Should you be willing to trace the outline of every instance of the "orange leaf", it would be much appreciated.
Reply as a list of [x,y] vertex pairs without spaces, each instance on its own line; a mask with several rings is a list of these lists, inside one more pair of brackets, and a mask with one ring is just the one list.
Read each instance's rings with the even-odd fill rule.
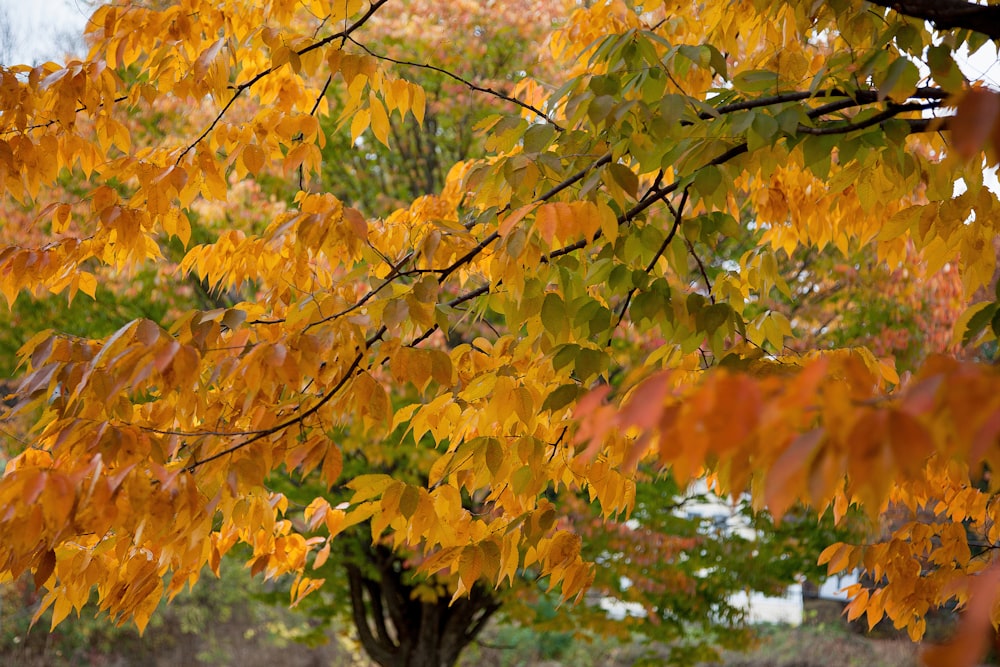
[[958,104],[955,118],[950,125],[953,144],[959,156],[967,160],[979,152],[993,132],[1000,110],[1000,94],[981,88],[977,88],[968,91]]
[[935,451],[934,443],[926,428],[915,418],[907,413],[899,410],[890,410],[888,418],[888,428],[890,444],[897,464],[904,472],[914,474],[922,470],[925,462]]
[[946,643],[926,648],[921,655],[921,663],[927,667],[974,667],[985,657],[992,634],[991,615],[995,600],[1000,589],[1000,565],[994,563],[988,570],[975,577],[970,601],[964,612],[955,635]]
[[50,577],[54,570],[56,562],[55,552],[49,548],[42,556],[34,572],[34,580],[36,591],[40,589]]
[[768,474],[765,485],[765,501],[769,509],[779,520],[797,498],[805,482],[805,472],[824,439],[825,433],[822,429],[816,429],[805,434],[798,436],[773,464]]

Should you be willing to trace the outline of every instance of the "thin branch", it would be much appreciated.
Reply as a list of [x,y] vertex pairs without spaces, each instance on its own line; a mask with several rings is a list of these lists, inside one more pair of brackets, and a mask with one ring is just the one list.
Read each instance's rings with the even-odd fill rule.
[[[199,143],[208,136],[234,103],[243,93],[265,77],[276,71],[276,67],[268,67],[247,81],[236,86],[233,95],[223,107],[202,134],[191,144],[181,152],[174,164],[180,164],[181,159]],[[366,13],[353,24],[348,27],[296,52],[297,55],[301,56],[311,51],[322,47],[338,39],[348,39],[352,33],[365,24],[379,8],[388,2],[388,0],[374,0]]]
[[[561,182],[535,199],[533,203],[537,204],[547,201],[563,190],[569,187],[585,177],[590,172],[603,166],[611,161],[613,155],[609,152]],[[441,271],[438,279],[439,285],[453,272],[473,259],[494,241],[500,238],[499,232],[493,232],[464,255],[456,260],[449,266]]]
[[536,107],[517,98],[492,88],[480,86],[448,70],[433,65],[411,61],[400,60],[381,54],[376,53],[366,46],[348,36],[347,39],[363,50],[369,55],[377,59],[386,61],[397,65],[420,68],[436,72],[449,77],[461,83],[473,91],[488,94],[516,105],[535,114],[544,120],[561,133],[565,129],[544,112]]
[[[333,76],[331,73],[327,78],[309,113],[310,116],[315,115],[321,102],[333,80]],[[304,191],[303,182],[304,184],[304,165],[300,163],[298,170],[299,190]],[[303,137],[301,132],[297,137],[300,141]]]
[[[317,403],[299,415],[293,418],[280,423],[268,429],[261,431],[241,442],[193,463],[185,469],[189,472],[193,472],[197,467],[231,454],[253,443],[280,431],[293,425],[301,423],[310,416],[314,414],[337,394],[355,374],[364,356],[364,352],[360,350],[340,380],[334,387],[321,397]],[[385,326],[379,331],[384,332]]]
[[[831,97],[842,97],[847,99],[829,103],[840,108],[869,104],[881,101],[880,91],[872,89],[868,90],[847,91],[839,89],[827,89],[813,92],[809,91],[788,91],[725,105],[714,109],[714,113],[708,112],[703,112],[698,115],[699,120],[709,120],[719,115],[723,115],[737,111],[748,110],[784,103]],[[948,94],[940,88],[926,87],[918,87],[907,99],[926,99],[943,100],[947,98]],[[690,121],[682,121],[682,124],[694,124]]]
[[555,442],[550,445],[552,447],[552,451],[549,458],[550,464],[558,451],[560,443],[561,443],[568,430],[568,427],[563,427],[563,428]]
[[[53,119],[46,122],[25,126],[23,130],[19,130],[23,133],[32,130],[48,127],[59,122],[59,119]],[[124,95],[116,97],[112,100],[112,104],[117,104],[117,103],[128,100],[128,95]],[[18,131],[16,128],[10,128],[0,132],[0,136],[6,136]],[[82,105],[74,110],[74,115],[88,110],[87,105]],[[99,106],[100,107],[106,106],[102,102]]]
[[685,238],[685,241],[688,251],[695,260],[707,290],[709,298],[712,304],[717,303],[713,292],[713,287],[701,258],[697,254],[691,241]]
[[851,122],[814,128],[799,124],[797,129],[799,133],[817,136],[842,134],[877,125],[894,118],[901,113],[939,108],[940,103],[917,104],[894,105],[887,109],[864,120],[851,123]]
[[891,9],[902,15],[932,22],[937,29],[942,30],[959,28],[966,29],[984,34],[995,40],[1000,39],[1000,5],[983,5],[962,0],[869,0],[872,4]]
[[[645,269],[645,273],[649,274],[665,251],[675,236],[681,224],[682,220],[683,211],[687,202],[690,185],[683,190],[683,192],[681,200],[676,210],[674,218],[674,222],[669,232],[661,244],[654,256]],[[607,345],[610,346],[613,338],[614,333],[623,320],[624,316],[637,289],[634,286],[627,295],[620,308],[617,319],[609,334]],[[661,194],[661,198],[666,196]]]

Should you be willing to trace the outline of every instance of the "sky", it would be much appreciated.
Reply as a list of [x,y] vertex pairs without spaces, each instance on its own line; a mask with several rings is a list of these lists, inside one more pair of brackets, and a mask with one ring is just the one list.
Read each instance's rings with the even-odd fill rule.
[[[34,64],[48,60],[62,61],[67,48],[82,49],[80,37],[87,19],[93,11],[93,6],[86,0],[0,0],[0,35],[4,34],[4,27],[10,26],[14,44],[11,53],[11,62],[1,64]],[[4,45],[0,43],[0,57],[6,53]]]

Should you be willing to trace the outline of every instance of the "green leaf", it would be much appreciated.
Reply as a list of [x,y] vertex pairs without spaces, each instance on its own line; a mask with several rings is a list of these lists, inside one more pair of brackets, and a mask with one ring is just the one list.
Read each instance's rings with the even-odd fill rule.
[[943,89],[950,92],[956,92],[962,89],[964,82],[964,78],[953,57],[951,49],[944,44],[929,47],[927,53],[927,63],[934,81]]
[[963,335],[963,345],[967,345],[991,324],[998,311],[998,303],[989,303],[984,307],[973,315],[968,322],[966,329]]
[[828,176],[831,165],[831,159],[834,148],[838,143],[838,136],[806,136],[801,145],[805,165],[817,176],[824,179]]
[[589,328],[589,333],[591,337],[597,336],[606,332],[611,328],[611,322],[612,314],[610,310],[603,306],[599,306],[597,310],[590,319],[588,324]]
[[615,104],[615,98],[609,95],[602,95],[593,99],[589,105],[587,113],[590,120],[594,125],[599,125],[606,120]]
[[485,460],[487,467],[491,474],[497,474],[503,462],[503,449],[499,441],[495,438],[487,438],[485,448]]
[[526,490],[528,486],[533,480],[533,473],[531,467],[526,465],[515,471],[511,476],[511,488],[515,494],[523,494]]
[[729,124],[729,131],[734,135],[740,136],[744,134],[751,126],[756,114],[756,110],[747,110],[728,114]]
[[751,70],[738,73],[733,77],[732,82],[735,89],[744,92],[776,92],[778,84],[778,74],[774,72],[765,70]]
[[588,348],[581,348],[576,359],[575,368],[577,377],[583,382],[588,382],[594,379],[607,368],[609,358],[604,352]]
[[675,126],[683,117],[686,106],[686,97],[677,94],[665,95],[660,102],[660,113],[664,120],[671,126]]
[[649,274],[645,271],[641,269],[635,269],[631,271],[631,285],[642,290],[646,289],[649,284]]
[[682,223],[681,230],[684,237],[688,240],[693,242],[699,240],[702,231],[701,218],[685,218]]
[[991,329],[995,336],[1000,337],[1000,309],[999,307],[991,319]]
[[537,153],[546,149],[551,143],[555,135],[555,128],[550,124],[532,124],[525,133],[523,141],[525,153]]
[[729,320],[733,313],[731,306],[726,303],[715,303],[700,311],[696,319],[699,329],[710,335]]
[[576,384],[566,384],[558,387],[549,394],[542,404],[541,409],[544,412],[553,412],[564,408],[577,400],[583,392],[583,388]]
[[679,54],[690,60],[694,64],[701,68],[707,68],[710,66],[712,55],[708,48],[704,46],[686,45],[680,45],[677,50]]
[[621,89],[621,82],[618,77],[606,75],[599,75],[591,78],[588,87],[598,96],[613,96],[618,94]]
[[697,317],[701,310],[705,308],[707,300],[704,296],[696,292],[693,292],[688,295],[686,302],[686,308],[689,314]]
[[911,25],[905,24],[896,29],[895,42],[900,49],[911,53],[915,51],[919,54],[923,49],[923,41],[921,36],[921,32]]
[[617,293],[622,292],[626,292],[634,286],[632,275],[632,270],[627,266],[623,264],[617,264],[611,271],[608,278],[608,285],[612,291]]
[[576,344],[564,344],[557,349],[553,356],[553,369],[558,370],[575,362],[577,356],[582,348]]
[[756,150],[764,146],[773,143],[773,139],[778,132],[779,126],[774,117],[764,113],[758,113],[755,116],[750,129],[747,134],[747,141],[749,150]]
[[661,74],[661,70],[653,68],[643,80],[641,87],[642,101],[648,105],[654,105],[662,98],[666,85],[666,77]]
[[420,495],[417,488],[407,484],[401,495],[398,508],[401,514],[408,519],[412,516],[418,507]]
[[728,78],[728,72],[727,63],[725,55],[714,46],[710,44],[707,44],[703,47],[708,49],[710,53],[709,60],[709,64],[716,74],[717,74],[723,78]]
[[709,165],[699,170],[694,180],[694,188],[700,194],[703,199],[710,199],[717,191],[722,182],[722,174],[718,167],[714,165]]
[[555,339],[561,338],[568,328],[568,317],[565,304],[558,294],[550,291],[545,297],[543,301],[540,314],[543,326],[552,334]]
[[629,195],[634,199],[637,198],[638,188],[639,183],[638,176],[628,167],[619,163],[613,163],[608,166],[608,170],[615,182]]
[[884,76],[877,80],[878,96],[880,100],[888,98],[900,102],[906,99],[913,93],[920,78],[919,71],[914,63],[906,57],[900,57],[892,63],[886,71]]

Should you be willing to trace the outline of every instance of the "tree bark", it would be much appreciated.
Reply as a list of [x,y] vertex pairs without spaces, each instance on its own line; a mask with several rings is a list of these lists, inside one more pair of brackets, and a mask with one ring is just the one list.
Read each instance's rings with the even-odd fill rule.
[[500,608],[501,603],[492,590],[480,584],[475,585],[469,595],[450,605],[447,597],[425,602],[412,596],[413,587],[405,582],[406,569],[402,561],[385,548],[373,547],[369,554],[371,568],[362,569],[357,563],[347,565],[353,619],[361,644],[371,659],[384,667],[454,667],[463,649],[481,632],[489,618]]
[[982,5],[962,0],[868,0],[873,4],[891,9],[903,15],[932,22],[936,28],[941,30],[954,29],[966,29],[982,33],[995,40],[1000,39],[1000,5]]

